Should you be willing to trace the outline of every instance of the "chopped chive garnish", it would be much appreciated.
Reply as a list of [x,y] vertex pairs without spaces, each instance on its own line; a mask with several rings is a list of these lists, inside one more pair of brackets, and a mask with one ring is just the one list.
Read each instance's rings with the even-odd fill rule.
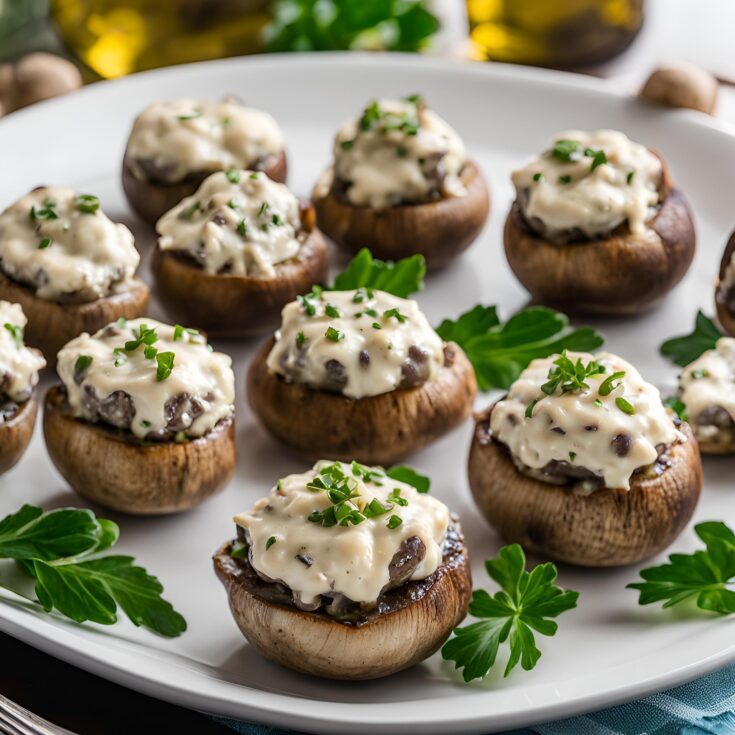
[[10,323],[5,323],[4,328],[10,333],[14,340],[16,345],[17,349],[21,349],[23,346],[23,328],[17,325],[14,325]]
[[329,325],[325,333],[325,337],[335,342],[341,341],[345,337],[344,332],[336,329]]
[[88,194],[81,194],[76,197],[75,203],[76,207],[80,212],[92,214],[96,212],[100,207],[100,201],[97,196]]
[[157,363],[157,368],[156,381],[161,382],[170,376],[174,365],[174,360],[175,356],[173,352],[163,352],[156,354],[155,358]]
[[635,412],[634,406],[623,397],[617,397],[615,401],[616,405],[620,410],[629,415],[633,415]]

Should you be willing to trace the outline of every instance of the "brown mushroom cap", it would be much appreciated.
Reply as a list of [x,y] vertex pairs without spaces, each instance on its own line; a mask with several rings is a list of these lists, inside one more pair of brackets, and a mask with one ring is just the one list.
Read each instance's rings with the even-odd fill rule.
[[16,414],[0,424],[0,475],[11,469],[20,459],[26,450],[33,434],[37,410],[37,403],[34,397],[21,404]]
[[694,255],[696,239],[694,225],[686,199],[678,189],[670,187],[668,171],[663,163],[662,204],[642,234],[634,234],[624,225],[605,238],[564,244],[549,242],[532,230],[526,222],[517,198],[513,204],[504,227],[504,243],[507,260],[515,275],[536,301],[573,313],[624,315],[637,314],[654,307],[686,274]]
[[684,423],[680,428],[688,440],[672,446],[668,454],[672,464],[660,475],[651,479],[639,473],[632,477],[630,491],[603,488],[588,494],[577,493],[568,486],[558,486],[531,478],[519,472],[503,446],[493,438],[489,428],[491,407],[477,417],[476,429],[470,451],[468,471],[470,484],[476,503],[487,520],[507,543],[519,542],[526,549],[558,561],[593,567],[615,566],[635,563],[658,553],[669,546],[688,523],[696,506],[702,486],[702,466],[697,443],[688,424]]
[[344,251],[353,254],[367,246],[377,258],[396,260],[419,253],[425,256],[428,269],[442,268],[468,247],[479,235],[489,214],[490,198],[485,180],[475,162],[468,161],[459,175],[467,190],[465,196],[452,196],[425,203],[399,205],[380,210],[365,206],[356,206],[330,192],[324,197],[313,196],[320,228]]
[[41,350],[50,367],[54,365],[58,351],[69,341],[84,332],[93,333],[120,318],[132,319],[144,315],[147,309],[150,295],[147,285],[137,278],[131,279],[124,290],[90,302],[64,304],[39,298],[32,288],[11,279],[0,271],[0,299],[20,304],[28,320],[24,333],[25,343]]
[[332,679],[349,680],[363,680],[383,677],[414,665],[436,652],[452,631],[465,618],[472,590],[471,574],[466,549],[463,543],[460,552],[448,558],[435,572],[436,580],[420,595],[407,595],[407,604],[359,626],[339,622],[323,613],[305,612],[298,609],[265,600],[253,593],[245,582],[242,567],[228,555],[232,543],[226,543],[214,556],[215,572],[227,590],[232,613],[242,633],[266,658],[296,671]]
[[225,337],[247,337],[271,331],[278,326],[282,308],[301,294],[307,293],[314,284],[326,282],[329,264],[326,246],[319,230],[314,230],[308,236],[295,258],[276,265],[276,276],[272,278],[208,273],[188,256],[156,247],[152,263],[156,294],[168,312],[181,322],[203,328],[211,335]]
[[727,268],[735,254],[735,232],[734,230],[729,239],[721,260],[719,272],[719,277],[716,283],[715,292],[715,301],[717,314],[720,324],[729,335],[735,337],[735,314],[731,313],[726,304],[726,295],[725,290],[722,285],[722,281],[724,280]]
[[69,411],[64,389],[60,386],[52,386],[45,395],[43,425],[48,452],[55,466],[74,490],[84,497],[112,509],[132,514],[149,515],[172,513],[189,509],[223,488],[232,477],[235,467],[235,439],[234,418],[223,420],[204,436],[184,442],[140,442],[130,433],[75,418]]
[[699,439],[698,442],[701,454],[712,455],[720,455],[735,454],[735,432],[730,432],[726,435],[722,436],[717,439],[703,440]]
[[[122,183],[125,194],[130,205],[144,221],[153,226],[161,216],[179,203],[182,199],[193,194],[205,178],[216,171],[210,170],[190,174],[180,182],[170,183],[160,183],[141,180],[134,175],[123,158],[122,175]],[[284,150],[280,153],[265,160],[262,165],[256,165],[253,169],[262,171],[271,179],[279,183],[285,183],[287,176],[287,158]]]
[[386,393],[354,400],[335,393],[312,389],[303,384],[287,381],[267,368],[266,360],[275,340],[270,339],[262,346],[251,363],[247,379],[247,395],[251,408],[272,435],[310,461],[325,457],[335,460],[349,461],[354,460],[370,465],[391,465],[402,457],[427,445],[456,427],[470,415],[477,388],[474,371],[463,351],[454,343],[445,344],[445,365],[436,377],[414,388],[397,389]]

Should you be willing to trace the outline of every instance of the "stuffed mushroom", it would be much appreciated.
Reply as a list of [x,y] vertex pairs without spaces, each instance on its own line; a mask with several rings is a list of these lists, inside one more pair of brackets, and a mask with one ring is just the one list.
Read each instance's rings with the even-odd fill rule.
[[679,379],[678,397],[684,405],[687,416],[703,453],[714,454],[735,453],[735,338],[723,337],[717,341],[715,349],[708,350],[684,369]]
[[287,164],[282,133],[273,117],[267,113],[241,104],[232,98],[217,102],[185,98],[154,103],[144,110],[136,119],[129,137],[123,161],[122,176],[123,188],[131,206],[145,221],[152,224],[185,197],[191,195],[205,178],[215,171],[226,169],[253,169],[265,172],[273,181],[286,182]]
[[337,133],[333,148],[334,161],[316,185],[313,196],[320,227],[340,247],[351,254],[366,246],[378,257],[395,260],[418,253],[423,254],[430,269],[444,266],[472,243],[482,230],[489,213],[489,192],[483,177],[476,164],[468,158],[461,138],[445,121],[428,108],[420,96],[416,95],[403,100],[385,99],[371,101],[360,117],[347,121]]
[[157,294],[173,317],[206,329],[209,334],[234,337],[263,333],[276,328],[281,308],[317,283],[326,280],[328,269],[327,248],[317,227],[312,206],[301,202],[282,184],[274,182],[261,172],[232,169],[210,175],[192,196],[186,198],[157,222],[159,238],[153,261],[153,269]]
[[386,676],[420,662],[436,651],[466,614],[471,594],[471,578],[467,553],[459,523],[443,503],[405,483],[389,479],[381,468],[320,460],[309,472],[285,477],[249,511],[236,516],[237,538],[220,548],[214,558],[215,571],[228,592],[231,611],[243,635],[267,658],[298,671],[328,678],[360,680]]
[[445,434],[469,417],[477,386],[473,369],[463,351],[455,343],[443,343],[415,302],[376,290],[363,288],[349,291],[315,291],[284,307],[281,329],[257,353],[248,372],[247,394],[252,410],[275,437],[310,460],[326,456],[347,460],[354,458],[369,464],[390,464]]
[[667,166],[657,154],[618,131],[602,130],[594,132],[568,131],[557,135],[553,147],[512,174],[517,197],[506,220],[504,234],[505,253],[512,270],[535,300],[574,313],[635,314],[654,307],[686,274],[695,252],[695,230],[684,194],[671,184]]
[[230,356],[212,351],[203,335],[196,330],[140,319],[113,323],[92,335],[85,333],[70,342],[59,352],[57,369],[62,383],[47,390],[44,409],[44,433],[50,457],[67,482],[81,495],[112,509],[135,514],[164,514],[188,509],[224,487],[232,476],[235,467],[234,382]]
[[134,275],[140,260],[132,234],[124,225],[112,222],[101,209],[99,199],[64,187],[38,187],[0,213],[0,298],[20,304],[28,320],[24,336],[29,344],[41,349],[51,363],[64,344],[84,331],[95,331],[118,318],[134,318],[145,313],[149,299],[149,288]]
[[9,470],[17,463],[25,451],[33,433],[37,408],[34,391],[38,381],[38,373],[47,363],[39,351],[25,346],[23,338],[26,318],[20,305],[0,300],[0,474]]
[[510,389],[509,393],[478,417],[469,460],[469,480],[476,502],[489,522],[505,540],[560,561],[587,566],[609,566],[634,563],[664,550],[678,535],[692,516],[703,483],[699,448],[689,426],[664,407],[657,389],[645,381],[631,364],[612,354],[567,353],[533,361]]
[[724,251],[720,266],[719,275],[716,286],[715,299],[718,320],[725,331],[731,336],[735,336],[735,232],[733,232]]

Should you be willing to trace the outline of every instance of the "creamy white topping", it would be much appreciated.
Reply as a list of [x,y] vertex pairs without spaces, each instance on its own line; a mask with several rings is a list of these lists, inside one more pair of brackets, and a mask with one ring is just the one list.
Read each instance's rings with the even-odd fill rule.
[[[662,173],[662,162],[643,145],[633,142],[622,132],[611,130],[591,132],[572,130],[560,133],[554,138],[551,149],[512,173],[512,180],[525,217],[533,223],[540,222],[543,226],[543,234],[551,239],[568,239],[570,231],[594,238],[608,233],[626,221],[632,233],[642,233],[645,229],[645,224],[655,213],[660,200],[659,191]],[[604,153],[604,157],[594,155],[600,151]]]
[[268,113],[244,106],[232,100],[214,102],[189,98],[155,103],[144,110],[136,119],[129,139],[125,157],[126,164],[137,178],[171,183],[180,181],[190,174],[229,168],[248,169],[260,161],[282,153],[284,146],[283,136],[274,118]]
[[209,274],[225,271],[230,274],[272,277],[276,275],[274,265],[296,256],[301,246],[297,236],[301,228],[298,200],[285,185],[272,181],[263,173],[234,169],[216,173],[206,178],[197,191],[168,212],[158,221],[159,247],[163,250],[181,251],[191,254]]
[[402,203],[413,203],[440,196],[461,196],[466,192],[459,176],[466,160],[464,145],[458,134],[441,118],[419,101],[386,99],[371,102],[359,118],[350,119],[338,130],[333,147],[334,163],[324,174],[317,185],[316,196],[326,196],[334,181],[339,185],[346,185],[345,195],[351,204],[381,209]]
[[65,187],[40,187],[21,198],[0,214],[0,268],[13,280],[35,287],[38,298],[50,300],[94,301],[126,286],[125,282],[133,276],[140,260],[131,231],[122,224],[113,223],[101,210],[98,200]]
[[348,291],[330,291],[300,299],[285,306],[282,312],[282,326],[275,336],[275,343],[267,358],[268,369],[290,380],[318,389],[332,390],[354,399],[382,394],[400,387],[410,387],[432,379],[444,365],[443,341],[431,327],[415,301],[400,298],[382,291],[359,289]]
[[[143,318],[111,324],[92,335],[85,333],[70,341],[58,354],[57,370],[67,392],[69,405],[74,415],[91,421],[104,420],[120,428],[128,429],[139,438],[161,436],[182,432],[191,437],[199,437],[211,430],[219,421],[232,415],[234,411],[234,376],[231,368],[232,360],[228,355],[211,351],[204,337],[194,330],[188,330],[160,323],[151,319]],[[170,363],[173,352],[173,367],[167,375],[164,367]]]
[[717,341],[715,349],[704,352],[700,357],[685,368],[679,379],[679,395],[686,408],[687,415],[697,438],[706,441],[716,441],[719,434],[724,433],[731,435],[735,429],[735,339],[724,337]]
[[[313,605],[321,595],[343,595],[355,602],[375,602],[391,580],[389,564],[406,539],[418,537],[425,547],[425,555],[410,578],[416,581],[430,576],[442,564],[443,544],[449,521],[448,508],[433,496],[418,493],[411,485],[386,478],[380,470],[377,478],[367,480],[359,469],[359,477],[349,464],[320,461],[309,472],[286,476],[271,490],[270,495],[257,501],[252,510],[236,516],[234,521],[247,531],[250,542],[249,559],[255,570],[269,579],[283,581],[304,605]],[[347,502],[348,508],[370,516],[369,506],[376,509],[375,500],[385,511],[354,524],[324,526],[321,521],[310,521],[309,517],[329,509],[334,505],[325,491],[308,487],[320,473],[335,465],[345,475],[348,488],[358,495]],[[400,506],[390,499],[397,494],[407,502]],[[390,521],[394,515],[401,520],[400,524]]]
[[[595,356],[585,353],[567,353],[571,360],[581,359],[584,365],[595,359],[606,371],[586,378],[588,388],[561,393],[560,386],[550,396],[541,391],[559,355],[533,361],[512,386],[506,398],[498,402],[492,411],[491,428],[495,437],[507,446],[515,460],[528,467],[540,470],[552,461],[568,463],[589,470],[603,479],[606,487],[629,489],[632,472],[655,462],[658,455],[657,446],[685,440],[662,403],[659,391],[644,380],[634,367],[616,355],[604,353]],[[624,375],[611,382],[613,389],[606,395],[600,394],[600,387],[612,374],[624,371]],[[535,401],[531,418],[527,417],[528,407]]]
[[46,361],[38,350],[27,348],[23,342],[23,330],[27,321],[20,305],[0,300],[0,401],[4,394],[17,404],[27,400],[38,382],[38,372],[46,365]]

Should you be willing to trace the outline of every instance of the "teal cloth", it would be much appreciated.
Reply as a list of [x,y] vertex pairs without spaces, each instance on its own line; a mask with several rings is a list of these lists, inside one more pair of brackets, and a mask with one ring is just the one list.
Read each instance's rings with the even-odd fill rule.
[[[652,695],[643,699],[589,714],[504,733],[504,735],[708,735],[735,735],[735,666],[731,666],[704,677],[661,693]],[[242,735],[299,735],[291,731],[250,724],[216,716],[217,721]]]

